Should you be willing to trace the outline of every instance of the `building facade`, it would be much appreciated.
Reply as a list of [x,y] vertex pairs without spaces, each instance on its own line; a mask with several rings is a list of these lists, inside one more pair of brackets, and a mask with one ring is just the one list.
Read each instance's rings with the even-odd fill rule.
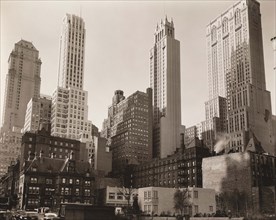
[[79,203],[94,204],[94,185],[95,179],[93,171],[88,162],[83,162],[75,160],[72,153],[69,158],[65,159],[53,158],[46,158],[41,155],[31,160],[26,160],[22,165],[19,180],[19,208],[23,209],[33,209],[41,207],[50,207],[51,210],[58,210],[60,203]]
[[3,117],[2,122],[3,122],[1,131],[4,132],[11,131],[15,128],[22,129],[24,126],[25,116],[27,105],[31,98],[39,96],[40,92],[40,86],[41,80],[40,76],[41,66],[41,61],[39,57],[39,52],[32,43],[24,40],[20,40],[15,46],[9,57],[8,64],[9,62],[8,73],[6,79],[6,85],[4,99]]
[[154,35],[154,46],[150,51],[150,85],[153,91],[153,144],[154,142],[153,151],[153,156],[163,158],[173,153],[180,146],[181,136],[180,138],[181,120],[181,101],[180,68],[180,42],[175,39],[175,33],[174,24],[172,20],[170,22],[166,19],[157,25]]
[[202,187],[202,158],[210,156],[209,149],[203,146],[203,142],[195,138],[189,145],[185,146],[185,149],[180,149],[173,154],[165,158],[156,158],[149,162],[136,166],[133,171],[133,187],[138,188],[151,186],[162,187],[171,187],[169,188],[184,187],[191,186]]
[[262,30],[261,23],[260,4],[255,0],[243,0],[236,3],[207,25],[207,44],[208,64],[209,100],[221,96],[227,98],[228,124],[228,132],[231,137],[229,148],[241,151],[244,151],[251,135],[249,131],[252,133],[261,141],[264,148],[269,154],[275,154],[275,135],[272,134],[272,124],[270,92],[266,90],[263,50]]
[[134,93],[125,99],[123,98],[123,93],[115,92],[112,105],[109,109],[108,119],[105,119],[102,136],[107,135],[106,138],[109,139],[110,149],[112,152],[112,168],[115,173],[122,171],[126,165],[139,164],[149,161],[152,157],[152,91],[149,87],[146,93],[138,91]]
[[[275,168],[276,158],[273,156],[265,154],[259,143],[253,140],[253,137],[249,142],[249,143],[245,152],[239,152],[221,155],[203,159],[202,165],[203,179],[203,188],[211,188],[215,190],[218,195],[222,195],[222,201],[224,197],[224,202],[220,205],[220,209],[222,209],[226,206],[235,213],[238,212],[242,215],[248,213],[254,214],[261,213],[274,213],[276,201],[275,200],[276,172]],[[239,199],[239,210],[237,210],[237,205],[236,200]]]
[[52,158],[64,159],[69,158],[70,153],[73,153],[76,160],[79,160],[81,152],[85,149],[85,146],[81,147],[80,141],[69,139],[53,136],[50,134],[51,133],[44,128],[35,133],[27,132],[23,135],[22,139],[21,150],[21,155],[20,160],[22,165],[25,160],[30,160],[34,158],[39,156],[42,151],[43,157]]
[[5,131],[7,132],[3,132],[0,137],[0,162],[1,160],[0,167],[0,177],[4,175],[8,170],[8,166],[9,168],[10,164],[16,162],[20,154],[21,147],[21,143],[22,133],[21,135],[20,131]]
[[123,207],[132,206],[134,196],[138,194],[138,190],[133,188],[134,189],[125,189],[121,187],[113,186],[107,186],[104,188],[99,190],[98,193],[98,205],[111,206],[119,207]]
[[88,145],[92,143],[91,131],[92,123],[88,119],[87,91],[83,91],[84,71],[85,36],[86,31],[85,28],[85,24],[82,18],[74,15],[66,14],[63,20],[62,32],[60,42],[59,73],[59,85],[53,94],[52,101],[51,132],[52,135],[67,138],[80,140]]
[[35,132],[39,130],[40,126],[40,125],[45,124],[50,125],[51,121],[51,97],[46,96],[41,94],[39,98],[31,98],[27,106],[27,108],[25,116],[25,121],[24,125],[23,132],[27,132],[27,131],[31,132]]
[[197,137],[198,137],[197,126],[190,126],[192,127],[185,128],[184,137],[184,144],[187,145]]
[[[176,216],[176,215],[180,214],[180,210],[175,210],[174,205],[174,195],[177,189],[173,188],[157,187],[145,187],[138,189],[138,199],[141,210],[146,214],[154,215],[158,215],[167,214]],[[180,190],[187,190],[188,192],[187,200],[190,204],[186,206],[185,205],[183,214],[193,216],[200,213],[211,214],[215,213],[216,209],[215,190],[202,188],[192,187],[185,188],[187,189],[180,188]]]

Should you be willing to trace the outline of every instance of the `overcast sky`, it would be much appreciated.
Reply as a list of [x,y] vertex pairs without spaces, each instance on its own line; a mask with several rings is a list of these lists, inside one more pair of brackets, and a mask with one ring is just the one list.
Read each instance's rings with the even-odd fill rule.
[[[175,26],[175,36],[181,43],[181,85],[182,107],[182,123],[187,126],[192,126],[204,120],[204,102],[208,100],[206,42],[205,37],[206,25],[220,14],[233,5],[234,1],[113,1],[82,1],[1,1],[1,113],[3,109],[3,101],[5,80],[8,69],[7,60],[14,46],[21,38],[32,42],[39,51],[42,62],[41,73],[41,93],[51,95],[57,85],[59,39],[61,31],[62,19],[67,12],[82,16],[85,22],[86,30],[85,65],[84,70],[84,89],[88,91],[89,119],[101,129],[103,120],[107,117],[107,109],[110,104],[115,90],[122,89],[127,97],[138,90],[145,91],[149,84],[149,51],[154,42],[154,31],[157,23],[164,17],[173,18]],[[273,52],[270,38],[275,35],[275,19],[276,4],[275,0],[261,1],[261,7],[264,50],[267,89],[271,92],[273,111],[275,115],[275,79],[273,71]]]

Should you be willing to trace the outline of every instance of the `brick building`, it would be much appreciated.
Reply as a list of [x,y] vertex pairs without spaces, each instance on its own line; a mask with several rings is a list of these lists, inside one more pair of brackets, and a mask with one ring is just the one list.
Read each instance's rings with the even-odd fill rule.
[[162,159],[156,158],[149,162],[140,165],[135,167],[133,173],[133,183],[136,188],[152,186],[169,187],[184,187],[189,186],[202,187],[202,172],[201,168],[202,158],[210,156],[209,149],[203,146],[203,142],[196,138],[188,145],[182,150],[180,149],[174,154]]
[[142,164],[148,161],[152,158],[152,89],[148,88],[146,93],[137,91],[128,97],[124,99],[123,91],[119,90],[115,91],[111,106],[109,107],[108,114],[108,118],[104,120],[101,136],[108,139],[108,144],[112,153],[112,170],[116,176],[122,173],[126,165],[134,165]]
[[19,208],[32,209],[42,207],[49,207],[54,210],[58,208],[60,203],[79,203],[94,204],[94,183],[95,181],[94,172],[89,163],[75,160],[73,153],[71,153],[69,158],[64,159],[43,157],[43,153],[31,160],[26,160],[23,164],[19,179]]
[[73,152],[76,160],[78,160],[80,155],[81,145],[80,141],[50,135],[50,133],[47,129],[43,128],[35,133],[26,132],[22,137],[21,152],[21,158],[20,160],[23,165],[24,160],[31,159],[36,155],[38,155],[42,150],[45,157],[50,157],[62,159],[68,158],[69,153]]

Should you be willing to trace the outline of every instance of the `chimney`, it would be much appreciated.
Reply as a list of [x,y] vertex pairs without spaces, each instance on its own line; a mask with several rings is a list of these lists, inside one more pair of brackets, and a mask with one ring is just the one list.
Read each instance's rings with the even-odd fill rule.
[[44,161],[44,153],[42,149],[40,150],[39,159],[40,163],[43,163]]
[[28,154],[28,160],[27,158],[28,161],[32,160],[32,153],[30,151]]
[[40,150],[40,154],[39,157],[42,158],[43,158],[44,154],[43,150]]
[[34,158],[32,159],[37,159],[37,152],[34,153]]
[[70,160],[74,160],[74,152],[71,150],[69,157]]

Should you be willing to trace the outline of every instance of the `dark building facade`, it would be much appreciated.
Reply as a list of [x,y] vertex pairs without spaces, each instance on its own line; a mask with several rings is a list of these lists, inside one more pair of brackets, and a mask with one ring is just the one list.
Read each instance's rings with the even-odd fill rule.
[[134,93],[125,99],[123,96],[123,92],[119,90],[115,92],[112,105],[109,109],[108,119],[104,121],[101,135],[108,139],[108,143],[112,152],[112,170],[115,175],[120,174],[124,169],[126,165],[134,165],[142,164],[149,161],[152,157],[152,89],[148,88],[146,93],[138,91]]
[[79,203],[94,204],[94,195],[93,197],[95,178],[94,173],[90,163],[75,160],[73,154],[71,153],[70,157],[66,159],[52,158],[44,157],[41,155],[31,160],[26,160],[23,165],[20,175],[19,184],[19,208],[26,209],[33,209],[41,207],[49,207],[53,210],[59,208],[60,203]]
[[210,156],[209,149],[204,146],[202,141],[197,138],[195,138],[192,142],[183,149],[178,149],[174,154],[162,159],[155,158],[151,162],[145,163],[135,167],[133,173],[133,187],[137,188],[150,186],[167,187],[185,187],[189,186],[202,187],[202,171],[201,167],[202,163],[202,158]]
[[[16,162],[11,162],[11,164],[8,168],[7,173],[3,176],[1,177],[0,182],[0,197],[5,199],[8,202],[5,204],[7,209],[11,209],[17,206],[18,200],[18,193],[17,195],[19,184],[19,178],[20,164],[18,159]],[[3,205],[2,202],[1,205]]]
[[80,159],[80,151],[86,147],[81,145],[80,141],[64,138],[54,136],[50,135],[50,133],[47,129],[43,128],[35,133],[27,132],[22,136],[21,153],[21,158],[20,160],[23,165],[24,160],[33,159],[37,154],[37,157],[42,150],[43,152],[43,156],[48,157],[63,159],[68,158],[70,153],[73,152],[76,160]]

